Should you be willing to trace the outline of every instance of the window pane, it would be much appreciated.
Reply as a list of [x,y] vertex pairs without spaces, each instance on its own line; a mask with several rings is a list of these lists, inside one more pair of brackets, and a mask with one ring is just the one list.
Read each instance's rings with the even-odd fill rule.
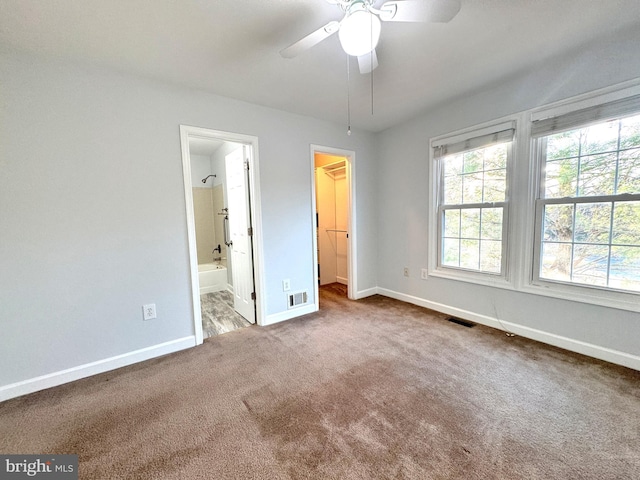
[[484,160],[484,170],[489,170],[506,169],[507,161],[507,144],[503,143],[485,149]]
[[490,170],[485,172],[484,183],[484,195],[483,202],[501,202],[505,200],[506,194],[506,172],[505,168],[500,170]]
[[576,204],[575,233],[574,241],[578,243],[584,243],[607,244],[610,242],[611,210],[611,203],[605,203]]
[[453,266],[458,267],[460,260],[460,247],[458,239],[453,239],[445,238],[443,241],[443,253],[442,264],[448,266]]
[[617,154],[609,154],[607,155],[598,155],[582,157],[580,163],[580,170],[578,196],[610,195],[614,193]]
[[607,286],[607,274],[609,250],[609,246],[591,245],[575,245],[573,256],[573,270],[572,281],[577,283],[602,286]]
[[543,237],[544,241],[554,241],[571,242],[573,239],[573,216],[574,206],[570,204],[568,205],[546,205],[544,210],[543,221]]
[[539,278],[579,284],[628,290],[640,292],[640,201],[627,194],[640,195],[640,114],[632,117],[603,122],[572,131],[548,136],[540,140],[539,145],[547,150],[541,152],[542,170],[542,182],[541,195],[543,199],[555,199],[567,197],[605,197],[606,201],[581,203],[570,200],[563,204],[543,204]]
[[[510,149],[510,142],[487,147],[441,158],[441,181],[443,186],[442,201],[443,213],[441,217],[441,266],[456,267],[495,274],[501,273],[503,242],[503,214],[507,188],[507,159]],[[490,209],[480,205],[476,208],[458,208],[470,204],[486,204]],[[499,203],[499,207],[489,205]]]
[[450,176],[456,176],[462,174],[462,154],[455,155],[450,155],[444,158],[443,163],[443,173],[445,177]]
[[640,193],[640,148],[620,152],[620,158],[618,164],[618,179],[617,194],[628,193]]
[[619,127],[619,121],[615,120],[595,125],[582,129],[581,141],[582,145],[581,154],[589,154],[614,151],[617,150]]
[[541,268],[540,277],[546,279],[562,281],[570,281],[571,277],[571,260],[572,244],[550,243],[545,242],[542,244],[541,261]]
[[460,267],[465,268],[477,270],[479,269],[479,240],[464,239],[459,243],[461,244],[460,253]]
[[640,246],[640,202],[617,202],[614,207],[613,230],[613,234],[612,243],[616,244],[631,245],[635,245]]
[[462,178],[464,177],[458,176],[444,177],[444,203],[453,205],[462,204]]
[[547,137],[547,161],[570,157],[576,157],[579,155],[580,143],[580,130],[575,130],[573,131],[565,132]]
[[502,240],[503,216],[503,208],[483,208],[481,215],[481,233],[480,237],[483,239],[492,240]]
[[627,148],[640,146],[640,115],[627,118],[621,120],[620,141],[620,148]]
[[479,231],[480,232],[480,208],[475,208],[473,209],[465,209],[461,211],[461,237],[471,239],[480,239]]
[[463,203],[482,203],[483,181],[483,175],[481,171],[477,173],[467,174],[463,176]]
[[444,215],[444,236],[447,237],[459,238],[460,234],[460,212],[459,208],[454,210],[445,210]]
[[609,283],[610,287],[640,292],[640,247],[618,247],[614,246],[611,250],[611,256],[610,279]]
[[487,272],[500,273],[501,269],[502,247],[502,241],[486,240],[481,240],[480,247],[480,270]]
[[482,171],[483,167],[483,149],[467,152],[463,154],[463,173],[471,173],[475,172]]
[[570,158],[546,163],[544,184],[545,188],[544,198],[559,198],[572,196],[576,195],[577,188],[578,166],[579,163],[577,158]]

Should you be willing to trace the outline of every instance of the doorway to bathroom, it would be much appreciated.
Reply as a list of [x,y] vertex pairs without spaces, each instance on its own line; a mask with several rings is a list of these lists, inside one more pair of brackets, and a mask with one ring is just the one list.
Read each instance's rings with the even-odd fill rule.
[[261,321],[259,294],[260,213],[256,181],[257,175],[257,141],[254,137],[187,126],[180,126],[181,135],[192,291],[196,343],[202,343],[204,338],[241,328]]
[[353,219],[353,166],[355,152],[321,146],[312,146],[312,156],[314,172],[313,184],[315,239],[315,276],[318,289],[350,298],[355,298],[355,250],[354,245],[355,231]]

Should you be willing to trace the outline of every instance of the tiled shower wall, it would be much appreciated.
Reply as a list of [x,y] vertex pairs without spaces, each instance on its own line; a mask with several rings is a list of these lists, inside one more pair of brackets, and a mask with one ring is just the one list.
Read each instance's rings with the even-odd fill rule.
[[[223,185],[217,185],[212,188],[206,187],[193,187],[193,196],[198,264],[209,263],[213,262],[214,257],[226,256],[226,251],[224,246],[223,227],[223,216],[218,214],[224,206],[223,193]],[[219,244],[222,245],[222,254],[213,251]]]

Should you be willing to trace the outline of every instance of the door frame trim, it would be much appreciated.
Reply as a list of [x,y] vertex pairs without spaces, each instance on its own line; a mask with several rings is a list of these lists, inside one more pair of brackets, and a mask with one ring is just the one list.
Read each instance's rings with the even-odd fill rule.
[[251,150],[251,162],[249,172],[249,186],[252,201],[250,205],[253,234],[252,246],[254,275],[254,285],[256,296],[256,323],[262,326],[265,318],[264,304],[262,300],[264,288],[263,261],[262,221],[259,179],[258,137],[254,136],[185,125],[180,125],[180,133],[187,231],[189,262],[189,268],[191,283],[192,309],[196,345],[203,344],[203,335],[199,285],[194,213],[189,144],[189,138],[211,139],[238,143],[249,146]]
[[311,173],[311,187],[313,255],[313,278],[315,293],[315,309],[319,309],[318,261],[318,255],[316,215],[315,157],[316,153],[332,155],[344,157],[346,161],[346,171],[348,182],[348,214],[347,263],[348,277],[347,282],[349,299],[357,299],[357,223],[355,215],[356,197],[356,184],[355,165],[356,155],[355,151],[319,145],[311,144],[310,149]]

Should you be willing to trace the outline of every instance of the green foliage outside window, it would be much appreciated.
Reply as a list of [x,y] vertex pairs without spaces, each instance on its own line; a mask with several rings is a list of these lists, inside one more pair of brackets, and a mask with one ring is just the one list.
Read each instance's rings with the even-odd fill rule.
[[441,262],[443,266],[455,267],[487,273],[500,274],[502,269],[503,239],[502,240],[504,203],[506,199],[506,180],[508,148],[507,142],[446,157],[442,160],[443,176],[443,188],[442,251]]
[[546,137],[546,161],[544,166],[542,199],[554,201],[544,203],[540,278],[640,292],[640,199],[636,195],[640,194],[640,115],[607,122]]

